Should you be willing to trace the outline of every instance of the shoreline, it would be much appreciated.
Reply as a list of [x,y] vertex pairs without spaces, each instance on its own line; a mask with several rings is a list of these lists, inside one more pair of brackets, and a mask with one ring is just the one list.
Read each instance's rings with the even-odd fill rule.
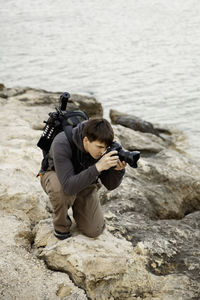
[[[3,242],[0,244],[1,270],[4,275],[0,287],[1,294],[4,299],[15,299],[26,300],[28,294],[30,299],[57,299],[58,294],[68,299],[84,300],[137,298],[142,295],[145,300],[181,299],[186,300],[194,298],[200,294],[199,283],[200,255],[199,251],[200,235],[200,168],[182,152],[177,150],[173,134],[167,139],[163,139],[155,132],[142,132],[117,124],[112,124],[115,136],[124,149],[131,151],[138,149],[142,153],[136,170],[127,165],[125,175],[119,188],[110,191],[106,190],[102,184],[98,192],[106,223],[106,229],[98,239],[84,237],[78,229],[74,220],[71,229],[72,237],[63,241],[58,241],[53,234],[52,211],[48,198],[41,188],[39,178],[36,177],[40,167],[42,156],[41,150],[36,146],[49,111],[53,111],[59,95],[37,90],[20,88],[7,91],[7,98],[1,98],[1,112],[3,116],[0,121],[1,135],[0,180],[0,222]],[[102,114],[101,105],[93,98],[72,95],[70,106],[76,105],[81,108],[84,103],[87,112],[93,115]],[[147,123],[146,131],[153,129]],[[145,125],[138,121],[139,126]]]
[[[25,93],[29,90],[30,91],[38,93],[38,94],[43,93],[48,95],[49,99],[44,104],[41,99],[40,104],[36,99],[36,103],[31,103],[31,105],[37,105],[35,104],[46,105],[50,105],[52,110],[56,104],[58,105],[59,96],[63,93],[59,92],[48,91],[44,89],[28,87],[22,87],[16,86],[7,88],[4,83],[0,83],[0,103],[4,103],[5,101],[10,95],[15,96]],[[193,149],[191,142],[191,137],[186,130],[184,131],[176,127],[162,123],[151,123],[156,127],[162,127],[171,130],[176,140],[177,147],[183,151],[200,166],[200,152],[196,147],[197,151],[191,149]],[[97,114],[103,116],[111,122],[110,114],[110,110],[105,113],[104,111],[103,104],[95,99],[94,97],[84,94],[75,94],[75,98],[78,98],[82,97],[82,102],[81,109],[84,110],[85,108],[83,104],[84,99],[93,99],[94,103],[98,103]],[[121,113],[122,115],[126,115],[126,113]],[[47,115],[49,112],[47,108],[47,110]],[[76,99],[74,100],[76,103]],[[145,122],[147,121],[142,120]],[[49,98],[52,97],[52,99]],[[192,138],[195,139],[195,137]]]

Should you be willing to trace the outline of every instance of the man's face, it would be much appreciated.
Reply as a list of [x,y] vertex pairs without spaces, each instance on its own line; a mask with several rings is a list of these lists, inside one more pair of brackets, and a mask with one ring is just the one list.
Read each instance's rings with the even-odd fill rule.
[[92,142],[89,141],[87,137],[86,136],[83,140],[83,143],[85,151],[89,153],[94,159],[99,159],[103,154],[106,150],[107,148],[106,144],[101,142],[97,140]]

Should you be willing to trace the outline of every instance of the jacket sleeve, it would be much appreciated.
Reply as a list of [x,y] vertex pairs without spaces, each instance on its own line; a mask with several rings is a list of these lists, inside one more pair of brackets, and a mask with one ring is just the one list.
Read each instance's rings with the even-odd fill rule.
[[108,190],[112,190],[116,188],[121,184],[123,177],[125,173],[125,169],[121,170],[118,171],[111,168],[111,169],[104,171],[103,171],[99,177],[102,183]]
[[86,187],[94,182],[97,178],[99,174],[97,170],[95,164],[89,167],[78,174],[76,174],[72,163],[72,150],[68,140],[67,139],[63,140],[59,139],[56,137],[53,142],[51,148],[51,153],[53,160],[56,173],[65,193],[69,195],[73,195],[76,194]]

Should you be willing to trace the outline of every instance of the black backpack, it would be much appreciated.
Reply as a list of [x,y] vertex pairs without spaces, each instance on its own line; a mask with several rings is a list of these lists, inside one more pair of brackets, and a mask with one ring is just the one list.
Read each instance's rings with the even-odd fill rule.
[[70,93],[64,92],[60,97],[60,101],[61,105],[60,108],[56,108],[56,112],[50,112],[48,120],[43,122],[46,124],[43,130],[43,133],[38,142],[37,145],[43,152],[43,159],[41,165],[41,169],[38,175],[45,172],[48,168],[48,154],[52,143],[56,135],[64,130],[66,136],[68,139],[72,148],[73,156],[77,149],[73,142],[72,137],[72,129],[82,122],[89,119],[86,113],[78,109],[66,111],[67,103],[70,97]]

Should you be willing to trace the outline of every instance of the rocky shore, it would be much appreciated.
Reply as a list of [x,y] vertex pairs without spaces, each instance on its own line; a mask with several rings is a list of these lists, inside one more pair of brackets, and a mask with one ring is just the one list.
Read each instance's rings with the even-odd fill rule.
[[[72,226],[72,237],[62,242],[53,237],[52,210],[47,197],[41,188],[37,175],[42,157],[41,151],[36,145],[49,112],[57,105],[60,94],[32,88],[7,88],[0,83],[0,97],[1,113],[0,126],[1,130],[0,157],[0,226],[1,230],[0,257],[0,300],[54,300],[58,299],[75,300],[141,300],[200,300],[200,169],[192,159],[180,149],[179,134],[174,129],[156,125],[140,119],[136,116],[122,114],[115,110],[110,110],[110,117],[112,121],[116,139],[127,151],[140,150],[141,156],[137,170],[128,166],[125,177],[119,188],[109,192],[103,187],[98,191],[103,208],[107,225],[103,234],[96,239],[87,238],[78,231],[74,222]],[[79,107],[87,112],[89,116],[104,116],[101,104],[94,98],[73,94],[68,108]]]

